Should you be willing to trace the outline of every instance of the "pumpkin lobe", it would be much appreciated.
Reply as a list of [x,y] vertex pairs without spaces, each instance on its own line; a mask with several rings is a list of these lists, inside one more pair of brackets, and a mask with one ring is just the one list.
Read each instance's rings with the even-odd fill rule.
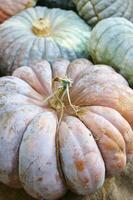
[[33,20],[32,27],[32,32],[36,35],[42,37],[50,36],[51,32],[51,24],[49,19],[47,18],[40,18],[38,19],[34,21]]

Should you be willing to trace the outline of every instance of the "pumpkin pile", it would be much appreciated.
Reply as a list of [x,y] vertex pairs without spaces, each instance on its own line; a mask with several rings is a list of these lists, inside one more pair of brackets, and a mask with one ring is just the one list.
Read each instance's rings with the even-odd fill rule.
[[[88,195],[94,192],[99,188],[103,186],[105,179],[120,174],[125,169],[127,162],[133,161],[133,91],[131,87],[133,86],[133,70],[132,51],[133,41],[132,37],[133,27],[132,21],[133,17],[133,8],[132,1],[112,1],[108,0],[88,1],[77,0],[65,1],[58,0],[22,1],[15,2],[10,0],[4,1],[0,0],[0,46],[0,73],[5,76],[0,78],[0,182],[15,188],[22,188],[35,199],[58,199],[64,196],[68,190],[70,190],[80,195]],[[77,9],[77,13],[71,10]]]

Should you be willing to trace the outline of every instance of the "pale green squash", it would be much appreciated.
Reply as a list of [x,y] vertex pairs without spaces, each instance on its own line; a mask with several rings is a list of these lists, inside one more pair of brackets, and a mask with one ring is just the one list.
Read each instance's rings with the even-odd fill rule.
[[36,7],[34,8],[30,8],[26,10],[11,18],[4,23],[0,27],[0,70],[3,75],[11,74],[14,69],[23,65],[28,65],[38,60],[45,59],[51,62],[57,58],[65,58],[71,60],[81,57],[88,58],[88,44],[90,36],[90,28],[75,12],[58,9],[49,9],[46,7]]
[[123,18],[111,18],[105,19],[98,23],[94,28],[91,34],[90,45],[90,53],[95,63],[102,63],[107,64],[113,67],[125,77],[128,81],[131,86],[133,86],[133,24],[127,20]]
[[133,0],[73,0],[76,6],[80,16],[85,19],[86,22],[91,25],[94,25],[99,21],[106,18],[111,17],[124,17],[130,20],[131,21],[133,21]]

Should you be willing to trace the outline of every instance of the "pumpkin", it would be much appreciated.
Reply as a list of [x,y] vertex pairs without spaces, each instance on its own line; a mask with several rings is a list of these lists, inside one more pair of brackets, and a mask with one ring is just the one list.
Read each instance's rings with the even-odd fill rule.
[[37,0],[18,0],[16,1],[12,0],[1,0],[0,3],[0,23],[4,22],[6,20],[10,17],[13,16],[19,12],[29,7],[31,7],[35,5]]
[[132,60],[133,49],[132,44],[133,46],[133,24],[127,20],[123,18],[110,18],[101,21],[95,26],[91,34],[90,47],[90,53],[93,59],[94,63],[103,63],[109,65],[113,67],[127,79],[131,87],[133,87],[133,58]]
[[68,11],[59,9],[49,9],[46,7],[36,7],[34,8],[30,8],[11,18],[0,26],[0,46],[2,47],[0,50],[0,66],[1,74],[5,75],[10,74],[18,67],[25,65],[28,65],[35,62],[37,60],[45,59],[51,62],[57,58],[63,58],[67,59],[72,60],[79,57],[88,57],[88,44],[90,36],[90,28],[77,14],[72,11]]
[[60,0],[38,0],[37,5],[42,6],[46,6],[52,8],[59,8],[68,9],[75,10],[75,6],[73,2],[71,1],[73,0],[62,0],[64,1]]
[[93,26],[98,22],[103,19],[111,17],[124,17],[133,22],[133,1],[131,0],[73,0],[77,8],[79,15],[83,18],[84,18],[87,23]]
[[14,71],[13,76],[0,77],[0,125],[1,129],[0,136],[0,181],[12,187],[22,187],[33,197],[39,199],[57,199],[64,195],[68,188],[78,194],[86,195],[93,192],[104,184],[105,176],[105,171],[107,176],[112,176],[121,172],[125,167],[127,161],[133,159],[133,132],[131,127],[133,127],[133,91],[129,87],[127,81],[110,67],[103,65],[94,65],[89,61],[85,59],[77,59],[71,63],[67,60],[59,59],[51,64],[44,60],[36,63],[29,67],[25,66],[18,68]]

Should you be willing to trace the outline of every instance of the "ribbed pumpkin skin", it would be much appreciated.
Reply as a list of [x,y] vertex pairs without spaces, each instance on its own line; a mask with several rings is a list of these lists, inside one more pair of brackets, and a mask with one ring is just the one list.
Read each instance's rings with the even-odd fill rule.
[[[33,8],[30,8],[13,17],[0,26],[0,46],[3,48],[0,48],[0,69],[3,75],[12,73],[14,69],[23,65],[28,65],[38,60],[42,59],[46,59],[51,62],[57,58],[65,58],[71,60],[81,57],[88,57],[88,44],[90,36],[90,28],[77,14],[72,11],[68,11],[59,9],[49,9],[45,7],[37,7]],[[49,36],[38,36],[33,33],[32,28],[32,23],[36,20],[41,18],[49,19],[51,27],[51,31]]]
[[[71,63],[67,60],[59,59],[50,65],[47,61],[43,61],[29,67],[25,66],[16,69],[12,76],[8,76],[0,78],[0,125],[1,129],[0,136],[0,181],[12,187],[22,187],[33,197],[39,199],[57,199],[63,196],[68,188],[78,194],[86,195],[91,193],[103,185],[105,179],[105,175],[114,175],[119,173],[125,168],[127,160],[133,159],[133,132],[131,127],[133,127],[133,91],[128,85],[127,81],[110,67],[103,65],[94,65],[86,59],[77,59]],[[69,95],[69,99],[66,90],[62,83],[66,76],[72,79]],[[65,107],[63,107],[64,113],[59,109],[61,100]],[[78,107],[79,111],[77,114],[74,109],[74,104]],[[57,83],[58,78],[63,81]]]
[[0,23],[4,22],[6,20],[10,17],[15,15],[19,12],[27,8],[27,7],[31,7],[35,5],[37,0],[16,0],[18,1],[14,0],[1,0],[0,3]]
[[73,2],[71,1],[73,0],[38,0],[37,5],[40,6],[46,6],[50,8],[59,8],[66,9],[75,10],[75,6]]
[[129,84],[133,87],[133,61],[132,57],[133,53],[133,24],[127,20],[123,18],[110,18],[101,21],[95,26],[91,34],[90,47],[90,53],[95,63],[103,63],[109,65],[113,67],[119,72],[128,80]]
[[76,6],[80,16],[85,19],[85,21],[89,24],[93,26],[98,22],[103,19],[111,17],[123,17],[133,22],[133,1],[131,0],[73,0]]

